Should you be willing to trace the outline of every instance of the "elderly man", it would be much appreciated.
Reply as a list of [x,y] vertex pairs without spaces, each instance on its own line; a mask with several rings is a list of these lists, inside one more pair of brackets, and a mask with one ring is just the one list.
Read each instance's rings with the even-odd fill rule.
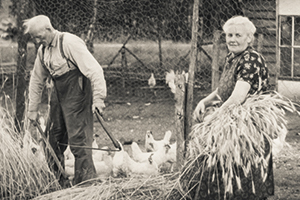
[[[73,185],[95,177],[96,173],[95,167],[92,158],[92,150],[85,148],[78,148],[78,146],[86,147],[92,147],[93,135],[93,112],[97,107],[101,113],[105,107],[104,100],[106,96],[106,82],[104,78],[103,69],[88,50],[83,40],[75,35],[65,32],[59,32],[52,27],[50,20],[47,16],[40,15],[24,21],[25,33],[29,33],[36,42],[41,44],[38,50],[30,80],[29,87],[29,95],[28,118],[34,122],[37,118],[38,107],[41,100],[41,96],[47,77],[51,76],[54,86],[50,102],[50,119],[49,141],[57,156],[64,167],[64,158],[63,153],[67,147],[63,144],[69,144],[71,151],[75,157],[75,173]],[[54,164],[53,168],[56,172],[58,167]]]

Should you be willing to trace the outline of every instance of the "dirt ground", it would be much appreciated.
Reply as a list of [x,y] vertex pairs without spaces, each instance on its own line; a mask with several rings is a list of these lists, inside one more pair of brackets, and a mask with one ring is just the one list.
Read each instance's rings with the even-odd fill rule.
[[300,117],[295,114],[287,113],[288,124],[288,128],[289,132],[288,132],[286,140],[291,147],[285,147],[285,148],[278,157],[279,158],[274,158],[274,165],[275,187],[275,196],[269,199],[274,200],[300,200],[300,122]]
[[[170,130],[174,133],[175,131],[174,123],[175,119],[174,102],[170,100],[156,103],[132,103],[128,102],[123,104],[108,104],[105,113],[105,125],[112,134],[123,143],[134,141],[138,143],[142,148],[144,145],[146,130],[152,130],[155,139],[162,139],[166,131]],[[275,196],[268,199],[273,200],[300,200],[300,122],[299,124],[300,117],[295,114],[287,113],[288,127],[289,132],[286,139],[290,147],[285,147],[277,158],[274,158],[275,193]],[[95,133],[99,133],[98,143],[102,146],[112,146],[111,142],[95,118]],[[175,141],[176,137],[173,133],[171,141]],[[125,144],[125,149],[130,150],[130,146]]]

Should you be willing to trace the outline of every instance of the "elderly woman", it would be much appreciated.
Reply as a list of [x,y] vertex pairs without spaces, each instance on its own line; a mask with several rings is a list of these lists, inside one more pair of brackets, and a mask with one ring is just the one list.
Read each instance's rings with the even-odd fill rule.
[[[200,122],[194,126],[190,135],[189,150],[189,158],[184,167],[177,185],[168,196],[169,199],[199,199],[203,200],[207,199],[214,200],[221,199],[256,200],[267,199],[267,197],[274,194],[274,184],[272,164],[271,143],[272,136],[277,130],[272,130],[260,119],[261,115],[257,110],[264,113],[264,105],[258,107],[264,96],[263,92],[268,89],[268,71],[263,57],[250,46],[253,40],[256,29],[254,25],[248,18],[240,16],[236,16],[231,18],[224,24],[223,29],[226,35],[226,43],[229,50],[219,84],[218,88],[205,98],[200,101],[197,105],[194,112],[194,117]],[[211,114],[211,106],[217,102],[219,107]],[[210,114],[206,114],[209,109]],[[272,134],[267,132],[271,130]]]

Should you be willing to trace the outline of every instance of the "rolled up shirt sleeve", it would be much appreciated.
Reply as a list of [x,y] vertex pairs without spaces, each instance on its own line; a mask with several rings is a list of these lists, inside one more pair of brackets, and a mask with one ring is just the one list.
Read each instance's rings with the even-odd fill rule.
[[68,33],[65,33],[63,45],[63,49],[66,56],[67,57],[76,63],[79,69],[82,73],[84,75],[90,80],[93,88],[93,102],[96,103],[103,103],[104,105],[104,99],[106,98],[107,94],[106,82],[104,77],[104,73],[102,68],[98,62],[94,57],[88,50],[86,45],[83,40],[76,36]]
[[38,111],[39,104],[41,103],[42,94],[43,88],[44,90],[45,81],[49,75],[48,71],[42,66],[42,63],[40,57],[42,52],[42,48],[40,47],[39,49],[35,60],[33,69],[31,73],[29,85],[29,92],[28,97],[29,95],[29,100],[28,111],[30,112],[34,112]]

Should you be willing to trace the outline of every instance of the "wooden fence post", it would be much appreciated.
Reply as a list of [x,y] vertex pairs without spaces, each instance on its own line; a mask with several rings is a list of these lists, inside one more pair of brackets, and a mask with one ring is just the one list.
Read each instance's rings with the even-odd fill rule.
[[219,64],[220,46],[220,40],[221,32],[220,30],[216,30],[214,33],[213,42],[213,50],[212,67],[212,81],[211,88],[213,92],[217,87],[219,82],[220,75],[219,72]]
[[176,158],[177,160],[175,168],[175,171],[179,171],[182,167],[184,163],[185,151],[186,150],[185,145],[185,135],[184,133],[185,125],[184,121],[185,117],[185,105],[186,97],[185,76],[182,74],[178,74],[178,72],[176,72],[175,81],[176,88],[175,99],[175,121],[176,135],[177,141],[176,139],[177,145],[177,153]]
[[[186,104],[186,113],[185,117],[186,121],[185,126],[185,135],[187,139],[187,135],[191,132],[192,121],[193,103],[194,78],[195,68],[196,67],[198,50],[197,46],[199,25],[199,8],[200,0],[196,0],[194,1],[193,10],[192,33],[191,46],[190,58],[189,73],[187,84],[187,88],[186,101],[185,106]],[[184,142],[187,146],[188,142],[188,141]]]
[[25,96],[24,94],[28,85],[25,80],[26,74],[27,51],[27,44],[29,40],[30,39],[28,34],[23,35],[23,28],[22,30],[24,18],[25,20],[28,15],[29,10],[29,4],[28,2],[24,0],[19,0],[21,1],[17,1],[17,6],[18,12],[17,16],[18,38],[18,52],[17,68],[16,77],[17,86],[16,99],[16,113],[14,121],[15,121],[16,130],[17,130],[20,134],[23,127],[24,122],[23,120],[25,108]]
[[87,47],[91,53],[94,53],[93,39],[94,39],[95,24],[97,19],[97,15],[98,11],[97,10],[97,6],[98,0],[94,0],[94,13],[92,18],[91,23],[88,30],[87,36],[85,40],[85,42],[87,46]]
[[[127,63],[126,52],[125,48],[122,48],[121,53],[121,61],[122,71],[124,71],[127,66]],[[125,80],[124,73],[122,73],[122,87],[125,88]]]

